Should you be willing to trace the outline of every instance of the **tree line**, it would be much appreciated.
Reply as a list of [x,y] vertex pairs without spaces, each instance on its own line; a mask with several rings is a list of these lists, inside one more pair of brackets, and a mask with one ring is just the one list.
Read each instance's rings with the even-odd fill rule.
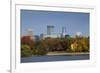
[[37,41],[37,40],[30,39],[32,38],[29,36],[24,36],[22,37],[21,38],[21,56],[23,57],[35,55],[45,55],[49,52],[56,52],[54,51],[59,52],[67,52],[65,53],[70,52],[89,52],[89,37],[85,37],[81,36],[82,37],[78,36],[74,37],[67,36],[63,38],[50,38],[50,37],[43,39]]

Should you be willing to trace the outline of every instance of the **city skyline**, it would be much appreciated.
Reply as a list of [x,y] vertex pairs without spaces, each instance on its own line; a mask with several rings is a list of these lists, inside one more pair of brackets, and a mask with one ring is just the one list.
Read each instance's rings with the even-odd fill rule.
[[85,13],[73,12],[61,12],[51,11],[47,11],[31,10],[21,10],[21,35],[23,35],[27,34],[28,29],[32,29],[33,34],[38,35],[43,34],[41,33],[46,34],[47,34],[47,27],[48,25],[53,26],[54,26],[54,33],[61,33],[62,31],[62,27],[65,27],[66,29],[66,34],[73,35],[77,34],[76,33],[89,36],[89,13]]

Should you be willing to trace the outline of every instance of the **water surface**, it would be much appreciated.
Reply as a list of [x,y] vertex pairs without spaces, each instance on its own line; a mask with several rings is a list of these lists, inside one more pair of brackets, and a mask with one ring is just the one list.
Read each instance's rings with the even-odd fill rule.
[[34,62],[44,62],[57,61],[66,61],[79,60],[89,60],[89,54],[83,54],[79,55],[51,55],[39,56],[25,57],[21,58],[21,63],[25,63]]

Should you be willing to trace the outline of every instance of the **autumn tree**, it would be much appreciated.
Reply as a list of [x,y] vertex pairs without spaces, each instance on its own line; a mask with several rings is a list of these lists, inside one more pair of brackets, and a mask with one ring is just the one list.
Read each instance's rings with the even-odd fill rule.
[[21,44],[28,45],[32,50],[33,46],[34,48],[35,42],[33,39],[32,40],[30,36],[24,36],[22,37],[21,38]]

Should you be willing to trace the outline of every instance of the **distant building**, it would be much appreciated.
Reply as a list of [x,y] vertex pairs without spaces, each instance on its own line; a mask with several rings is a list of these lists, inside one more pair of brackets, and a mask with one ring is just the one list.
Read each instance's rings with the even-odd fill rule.
[[65,37],[65,29],[67,28],[63,27],[62,28],[62,32],[60,33],[54,33],[54,26],[50,25],[47,25],[47,34],[42,34],[40,35],[41,39],[48,38],[58,38]]
[[47,35],[51,35],[52,34],[54,30],[54,26],[52,25],[47,25]]
[[27,34],[27,36],[30,36],[30,39],[34,40],[35,39],[32,29],[28,29]]
[[82,32],[76,32],[76,36],[80,36],[78,37],[82,36]]
[[60,38],[61,36],[61,34],[50,34],[52,35],[43,34],[43,38],[42,36],[43,40],[45,38]]
[[36,35],[34,35],[35,41],[39,41],[40,40],[40,36]]
[[70,38],[70,35],[66,34],[65,37],[66,38]]
[[61,38],[65,37],[66,33],[66,27],[62,27],[61,37],[63,37]]
[[60,38],[67,37],[66,33],[64,32],[66,32],[66,28],[64,27],[62,27],[62,29],[61,33],[55,33],[54,30],[54,26],[52,25],[47,25],[47,33],[46,34],[42,33],[39,35],[34,35],[32,29],[28,29],[27,35],[31,37],[32,40],[36,40],[36,41],[41,39],[50,38]]

